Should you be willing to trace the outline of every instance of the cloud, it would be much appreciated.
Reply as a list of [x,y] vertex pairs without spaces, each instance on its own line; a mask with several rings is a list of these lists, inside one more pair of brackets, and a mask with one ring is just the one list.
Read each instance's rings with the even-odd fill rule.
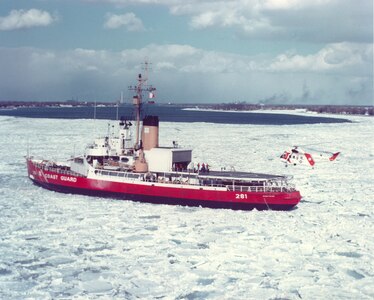
[[133,13],[127,13],[125,14],[120,15],[112,14],[107,14],[106,18],[106,22],[104,24],[104,28],[111,29],[116,29],[121,27],[125,27],[127,31],[144,31],[145,29],[141,19],[137,18],[135,14]]
[[0,30],[7,31],[34,27],[47,26],[51,24],[57,20],[57,18],[52,16],[49,12],[36,9],[31,9],[29,10],[12,10],[8,16],[4,17],[0,17]]
[[306,41],[316,43],[360,42],[373,43],[373,0],[367,0],[318,0],[233,0],[229,1],[221,0],[100,0],[82,0],[86,2],[104,2],[119,6],[159,5],[169,9],[170,13],[176,16],[188,16],[190,19],[189,24],[193,30],[202,30],[208,28],[229,28],[247,38],[300,41]]
[[152,61],[164,69],[173,69],[174,72],[195,74],[198,73],[202,74],[221,73],[236,73],[247,72],[252,69],[251,61],[252,63],[251,57],[228,53],[213,51],[208,51],[188,45],[170,44],[163,45],[151,44],[140,49],[129,49],[121,51],[121,61],[126,63],[132,62],[133,66],[137,66],[144,57],[148,57],[150,61]]
[[373,65],[373,45],[367,44],[339,43],[327,45],[315,54],[307,55],[301,55],[294,53],[285,53],[279,55],[264,67],[267,71],[290,72],[337,72],[341,74],[353,75],[358,74],[367,76],[371,74],[372,76],[372,69],[367,67]]
[[126,91],[126,87],[134,82],[141,69],[140,63],[147,57],[151,63],[150,80],[158,89],[158,101],[189,102],[209,101],[216,102],[228,102],[233,101],[293,103],[324,104],[371,104],[373,95],[373,73],[366,66],[372,64],[372,47],[360,44],[341,43],[328,45],[312,55],[303,55],[296,53],[284,53],[271,57],[260,57],[204,50],[187,45],[169,44],[165,45],[151,44],[143,48],[118,51],[83,49],[79,48],[66,51],[55,51],[30,48],[0,48],[0,87],[2,100],[61,100],[75,98],[86,100],[114,101],[121,91]]
[[308,0],[297,5],[285,9],[263,6],[261,9],[261,15],[268,20],[273,28],[277,28],[279,30],[272,36],[278,39],[292,40],[297,42],[330,43],[350,42],[369,43],[373,43],[373,2],[370,0],[361,0],[359,6],[355,0],[348,0],[340,1],[336,0],[316,1],[312,3]]
[[324,5],[332,1],[330,0],[265,0],[267,1],[263,1],[263,7],[269,9],[284,9],[282,10],[291,9],[299,9],[313,6],[317,6]]

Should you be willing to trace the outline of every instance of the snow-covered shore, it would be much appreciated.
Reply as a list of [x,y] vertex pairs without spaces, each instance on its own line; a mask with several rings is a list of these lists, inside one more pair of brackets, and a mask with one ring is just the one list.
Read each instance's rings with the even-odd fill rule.
[[193,111],[202,111],[215,112],[238,113],[253,113],[276,114],[287,114],[291,115],[314,116],[322,117],[337,118],[344,118],[349,119],[357,117],[369,117],[371,116],[359,115],[338,114],[326,113],[319,113],[314,111],[310,111],[305,109],[270,109],[248,110],[229,110],[211,109],[207,109],[196,107],[198,108],[185,108],[182,110]]

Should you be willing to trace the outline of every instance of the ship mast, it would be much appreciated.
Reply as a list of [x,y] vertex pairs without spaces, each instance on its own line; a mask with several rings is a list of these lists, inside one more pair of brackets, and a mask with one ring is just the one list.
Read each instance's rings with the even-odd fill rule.
[[145,60],[143,68],[145,74],[142,78],[142,74],[138,74],[137,82],[138,80],[138,82],[136,86],[129,86],[129,90],[134,92],[135,90],[136,94],[133,98],[133,105],[135,106],[136,116],[136,138],[135,149],[139,149],[141,148],[140,141],[140,120],[141,114],[142,100],[142,96],[143,92],[152,92],[156,90],[157,89],[151,86],[153,85],[147,85],[148,77],[149,65],[151,64],[146,60]]

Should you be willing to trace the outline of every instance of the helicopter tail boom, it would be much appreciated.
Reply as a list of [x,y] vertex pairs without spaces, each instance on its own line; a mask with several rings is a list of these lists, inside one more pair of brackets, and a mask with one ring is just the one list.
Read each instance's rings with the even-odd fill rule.
[[329,159],[330,161],[334,161],[340,153],[341,152],[336,152],[338,153],[334,153]]

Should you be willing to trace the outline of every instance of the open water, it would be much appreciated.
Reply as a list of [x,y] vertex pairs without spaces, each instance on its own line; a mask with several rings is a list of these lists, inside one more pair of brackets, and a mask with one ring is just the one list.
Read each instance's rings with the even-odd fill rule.
[[[306,124],[329,123],[336,123],[349,122],[349,120],[341,118],[331,118],[314,115],[304,115],[279,113],[239,112],[207,111],[193,110],[185,110],[182,106],[164,105],[145,105],[142,114],[155,115],[159,116],[160,121],[167,122],[201,122],[227,124],[246,124],[279,125]],[[84,119],[93,119],[96,114],[96,119],[116,120],[117,116],[117,107],[96,107],[96,113],[94,107],[44,107],[42,108],[22,108],[11,110],[0,110],[0,115],[36,118]],[[134,119],[133,112],[133,107],[129,105],[124,105],[119,108],[118,117],[124,116],[128,120]]]

